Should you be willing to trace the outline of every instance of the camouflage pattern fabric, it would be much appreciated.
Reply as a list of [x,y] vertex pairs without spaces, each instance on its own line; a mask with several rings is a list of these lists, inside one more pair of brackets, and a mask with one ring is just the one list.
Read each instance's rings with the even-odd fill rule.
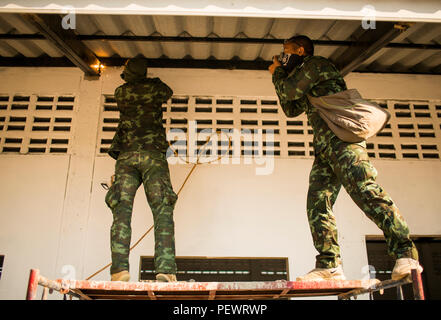
[[162,105],[172,96],[173,92],[169,87],[158,78],[144,78],[136,81],[126,83],[119,87],[115,91],[115,97],[120,115],[120,120],[110,148],[108,152],[112,158],[117,159],[120,152],[150,150],[156,150],[164,153],[168,148],[165,130],[162,123],[163,118]]
[[176,273],[174,230],[173,212],[177,197],[172,188],[167,161],[164,152],[152,151],[140,151],[124,152],[119,156],[115,166],[115,181],[110,188],[105,199],[106,203],[112,211],[114,219],[111,229],[111,245],[112,259],[111,274],[125,270],[129,270],[129,252],[131,237],[131,220],[134,197],[139,186],[143,183],[146,196],[153,214],[155,246],[155,273]]
[[410,257],[418,260],[418,253],[413,243],[409,238],[409,230],[392,199],[375,181],[377,172],[370,162],[366,150],[366,142],[354,143],[346,143],[341,140],[332,132],[313,106],[309,103],[306,94],[317,97],[336,93],[347,89],[345,82],[336,68],[328,59],[318,56],[309,56],[304,59],[303,64],[299,65],[289,75],[281,66],[275,69],[272,79],[282,108],[287,117],[295,117],[305,112],[314,134],[313,142],[315,159],[310,175],[309,187],[307,201],[307,213],[314,244],[319,254],[316,258],[316,268],[330,268],[338,266],[341,261],[336,222],[332,209],[342,184],[354,201],[364,212],[384,233],[390,255],[396,258]]
[[131,219],[134,197],[139,186],[143,183],[146,196],[153,214],[154,222],[155,246],[155,273],[176,273],[173,212],[177,196],[173,191],[170,179],[168,165],[165,154],[168,148],[165,130],[162,123],[162,105],[172,96],[173,92],[169,87],[158,78],[146,78],[146,59],[129,59],[121,77],[127,82],[115,89],[115,97],[120,115],[119,123],[110,148],[108,152],[111,157],[117,160],[115,167],[115,181],[107,193],[105,201],[112,211],[114,220],[111,229],[111,243],[112,261],[111,274],[125,270],[129,270],[129,251],[131,236]]
[[377,171],[369,160],[366,148],[356,144],[346,143],[335,137],[324,151],[316,157],[310,174],[307,201],[307,213],[314,244],[319,254],[316,258],[316,268],[335,268],[341,263],[340,250],[338,243],[336,221],[332,209],[342,185],[355,203],[384,233],[389,253],[393,258],[412,258],[418,260],[418,254],[414,244],[409,237],[409,230],[407,225],[394,202],[385,190],[376,183]]
[[328,60],[319,56],[309,56],[304,58],[303,63],[297,67],[289,74],[281,67],[276,68],[272,78],[282,108],[287,117],[295,117],[305,112],[314,134],[313,144],[315,155],[328,145],[330,140],[335,136],[326,123],[319,115],[317,111],[309,102],[306,95],[307,94],[317,97],[336,93],[347,89],[346,84],[336,67]]

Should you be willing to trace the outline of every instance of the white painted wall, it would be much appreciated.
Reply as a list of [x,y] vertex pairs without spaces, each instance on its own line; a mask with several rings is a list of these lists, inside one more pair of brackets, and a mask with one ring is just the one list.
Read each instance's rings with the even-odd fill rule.
[[[115,87],[121,83],[119,68],[108,68],[99,81],[84,81],[79,70],[68,68],[0,68],[0,74],[5,81],[0,84],[0,93],[75,94],[79,98],[75,116],[75,127],[72,153],[67,155],[12,155],[0,154],[0,253],[5,255],[4,269],[0,283],[0,299],[24,299],[30,268],[39,268],[44,276],[53,279],[67,276],[65,266],[73,266],[75,279],[84,279],[110,261],[109,230],[113,217],[104,202],[105,191],[99,184],[108,180],[114,169],[114,161],[109,157],[95,156],[101,94],[113,94]],[[197,168],[180,195],[175,211],[177,256],[288,257],[290,266],[290,280],[308,271],[314,266],[315,253],[306,217],[306,195],[312,159],[276,159],[274,173],[261,177],[255,174],[255,164],[220,165],[205,164]],[[373,160],[379,172],[378,180],[397,202],[414,235],[441,235],[441,198],[438,186],[441,179],[441,162],[437,160],[406,161],[402,160]],[[175,95],[275,96],[269,73],[264,71],[157,69],[150,72],[150,76],[159,76],[174,89]],[[366,98],[425,100],[441,100],[441,76],[350,74],[347,78],[349,87],[357,87]],[[381,235],[379,230],[369,221],[342,190],[335,206],[345,271],[348,278],[356,279],[363,277],[362,268],[367,265],[365,235]],[[137,240],[153,222],[150,210],[140,188],[135,200],[133,220],[133,241]],[[138,280],[139,256],[153,254],[153,238],[151,233],[132,253],[130,258],[132,281]],[[170,165],[173,188],[178,191],[192,165]],[[109,274],[107,269],[94,280],[109,280]]]

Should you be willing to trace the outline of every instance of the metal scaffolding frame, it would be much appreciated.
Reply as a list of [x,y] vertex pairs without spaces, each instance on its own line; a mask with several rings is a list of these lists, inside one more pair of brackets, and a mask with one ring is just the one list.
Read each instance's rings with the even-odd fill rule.
[[40,275],[39,269],[31,269],[29,278],[26,300],[35,300],[39,284],[43,289],[42,300],[46,300],[49,292],[56,291],[64,295],[65,300],[69,295],[70,299],[74,297],[83,300],[96,300],[100,299],[129,300],[204,300],[283,299],[299,297],[337,296],[339,300],[345,299],[349,300],[363,294],[370,294],[371,300],[373,292],[391,288],[397,288],[397,299],[403,299],[401,287],[407,284],[412,284],[415,300],[424,300],[424,295],[421,274],[415,270],[406,278],[399,280],[388,280],[380,282],[378,279],[360,280],[306,281],[284,281],[228,282],[189,282],[181,281],[164,283],[160,282],[134,282],[71,280],[60,279],[50,280]]

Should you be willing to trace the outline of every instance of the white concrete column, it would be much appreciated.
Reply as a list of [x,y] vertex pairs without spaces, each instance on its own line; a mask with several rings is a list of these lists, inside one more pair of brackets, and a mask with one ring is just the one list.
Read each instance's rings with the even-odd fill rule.
[[80,279],[83,279],[83,260],[89,212],[92,178],[94,166],[94,160],[96,145],[96,140],[98,127],[102,80],[85,80],[83,77],[80,83],[78,108],[73,143],[73,152],[71,156],[68,174],[68,180],[62,217],[59,248],[58,249],[56,267],[56,276]]

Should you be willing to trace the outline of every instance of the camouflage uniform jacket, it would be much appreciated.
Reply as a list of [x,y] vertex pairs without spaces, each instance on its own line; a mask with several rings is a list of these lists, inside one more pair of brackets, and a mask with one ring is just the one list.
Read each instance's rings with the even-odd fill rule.
[[295,117],[305,112],[314,134],[313,144],[315,154],[320,153],[335,135],[329,128],[325,122],[319,115],[316,109],[312,106],[307,98],[307,94],[315,97],[333,94],[347,89],[346,84],[336,67],[326,58],[319,56],[309,56],[304,58],[303,63],[295,68],[289,75],[282,67],[277,67],[273,73],[272,80],[282,108],[287,117]]
[[162,123],[162,105],[172,96],[173,92],[169,87],[158,78],[143,78],[145,79],[126,83],[115,89],[115,97],[120,115],[118,126],[108,153],[112,158],[117,159],[120,152],[155,150],[162,152],[166,152],[168,145],[165,130]]

